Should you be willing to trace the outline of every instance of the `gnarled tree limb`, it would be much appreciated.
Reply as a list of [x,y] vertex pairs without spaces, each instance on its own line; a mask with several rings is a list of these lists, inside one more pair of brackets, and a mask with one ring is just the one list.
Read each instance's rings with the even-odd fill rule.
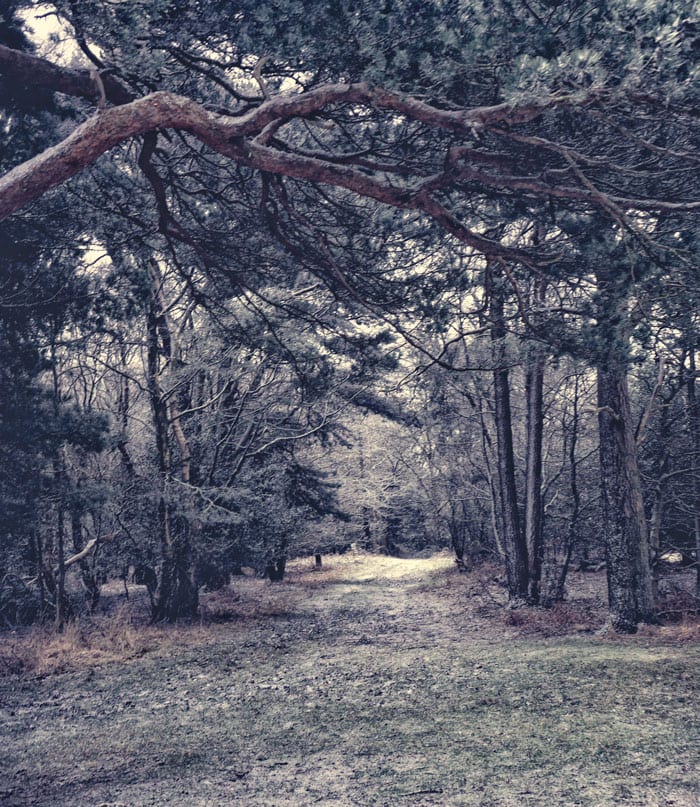
[[[420,170],[396,183],[393,171],[371,170],[364,163],[340,162],[334,156],[302,154],[280,142],[273,145],[259,135],[272,125],[275,131],[294,118],[311,117],[340,104],[362,106],[392,113],[434,129],[472,136],[475,129],[488,128],[500,135],[505,129],[536,120],[547,110],[563,106],[582,108],[606,99],[606,91],[594,88],[582,96],[554,95],[518,106],[508,104],[452,110],[439,108],[417,99],[363,83],[324,85],[304,93],[271,97],[242,114],[220,115],[186,97],[161,90],[136,100],[109,72],[102,75],[104,99],[117,105],[97,112],[61,142],[8,172],[0,181],[0,221],[61,184],[125,140],[164,128],[184,130],[219,154],[254,169],[341,188],[394,207],[420,210],[440,222],[451,234],[478,251],[492,257],[506,257],[525,262],[532,258],[527,251],[497,243],[465,227],[431,193],[453,190],[468,192],[470,187],[492,187],[508,194],[517,193],[539,198],[557,197],[586,205],[607,209],[608,205],[639,210],[674,211],[700,209],[700,201],[630,199],[576,183],[575,172],[567,174],[568,184],[513,172],[497,154],[491,161],[480,151],[476,160],[468,149],[449,149],[445,173],[427,180]],[[70,95],[95,100],[99,89],[91,71],[58,67],[44,59],[0,46],[0,74]],[[491,164],[492,171],[474,167],[474,163]]]

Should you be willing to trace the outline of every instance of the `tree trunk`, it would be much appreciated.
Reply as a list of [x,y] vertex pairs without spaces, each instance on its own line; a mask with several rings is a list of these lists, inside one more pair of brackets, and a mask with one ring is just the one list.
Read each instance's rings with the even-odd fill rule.
[[527,442],[526,455],[525,510],[524,526],[527,550],[529,587],[529,601],[533,604],[539,603],[542,571],[543,551],[542,443],[543,439],[543,388],[545,365],[545,352],[541,345],[535,343],[526,372],[526,400],[527,404],[526,425]]
[[119,341],[119,348],[121,364],[121,373],[118,378],[119,388],[117,403],[117,421],[120,428],[120,432],[116,446],[119,452],[129,479],[135,479],[137,475],[133,460],[128,447],[129,422],[131,406],[130,379],[127,371],[128,365],[127,351],[121,335]]
[[397,541],[401,536],[402,522],[400,515],[390,512],[386,519],[384,534],[384,550],[387,555],[397,558],[400,554],[400,550]]
[[489,491],[491,526],[497,551],[500,557],[505,558],[505,551],[502,538],[502,515],[499,494],[492,470],[490,458],[492,443],[484,416],[483,405],[479,409],[481,445],[485,473]]
[[284,577],[286,565],[286,556],[282,556],[267,562],[265,572],[271,582],[281,582]]
[[571,509],[568,520],[568,526],[561,546],[555,539],[543,544],[545,563],[543,559],[543,577],[546,584],[541,586],[540,604],[550,608],[554,603],[563,601],[565,597],[565,586],[573,550],[578,533],[578,528],[581,506],[581,498],[578,483],[577,456],[577,447],[579,436],[579,377],[577,373],[574,378],[574,389],[571,397],[572,409],[570,422],[564,414],[562,418],[563,453],[568,463],[569,471],[569,483],[571,495]]
[[[542,455],[544,420],[543,397],[544,379],[547,354],[543,343],[534,338],[530,344],[525,376],[526,410],[526,470],[524,524],[524,537],[527,549],[529,588],[529,601],[533,604],[540,603],[544,545],[543,545],[544,511],[542,486],[543,479]],[[541,325],[542,313],[546,298],[547,280],[537,279],[533,281],[531,298],[530,323],[535,330],[535,337]]]
[[658,601],[659,589],[659,576],[660,578],[658,559],[661,544],[660,539],[664,502],[664,485],[662,480],[659,480],[655,488],[651,511],[651,515],[649,527],[649,539],[650,551],[656,562],[652,565],[652,594],[655,602]]
[[635,633],[639,622],[650,622],[654,620],[654,605],[647,531],[634,432],[632,425],[625,362],[609,357],[607,364],[597,369],[601,475],[609,601],[611,621],[615,631],[623,633]]
[[177,524],[173,523],[170,487],[171,483],[172,461],[168,432],[169,428],[168,406],[161,386],[159,367],[159,334],[164,340],[163,348],[167,355],[170,351],[159,277],[153,265],[151,271],[152,294],[147,323],[147,367],[148,387],[156,440],[160,488],[158,506],[158,518],[162,558],[163,559],[160,580],[152,616],[155,621],[174,622],[181,618],[193,618],[198,611],[198,592],[194,580],[194,561],[190,543],[189,529],[184,519],[179,519]]
[[[55,573],[50,582],[53,589],[55,607],[54,624],[57,632],[62,632],[67,616],[67,603],[65,591],[65,524],[66,474],[64,450],[63,446],[58,446],[53,458],[54,490],[56,500],[57,516],[55,547],[57,565]],[[60,392],[56,348],[56,339],[54,334],[51,340],[50,351],[51,359],[53,395],[52,399],[54,416],[58,422],[61,396]]]
[[611,253],[608,261],[599,263],[595,268],[598,291],[598,351],[596,360],[598,416],[602,498],[610,617],[613,628],[620,633],[635,633],[639,622],[654,622],[655,615],[648,535],[637,456],[637,442],[632,419],[627,378],[631,326],[629,311],[631,276],[615,261],[614,253],[615,247],[609,239],[603,246]]
[[65,587],[65,519],[63,507],[63,497],[61,496],[58,504],[57,523],[56,548],[57,569],[55,591],[55,628],[58,633],[63,631],[67,615]]
[[693,506],[693,529],[695,541],[696,557],[696,596],[700,598],[700,479],[697,475],[700,471],[700,406],[697,398],[696,385],[696,378],[697,372],[696,365],[695,348],[691,341],[689,349],[689,369],[686,378],[687,413],[691,443],[690,461],[692,478]]
[[32,539],[34,544],[36,569],[39,593],[39,613],[42,620],[44,619],[46,612],[46,596],[45,573],[44,563],[43,540],[38,530],[34,529],[32,533]]
[[[655,602],[658,602],[660,570],[658,560],[661,544],[661,533],[667,490],[667,475],[669,468],[670,457],[667,443],[662,441],[655,458],[653,470],[656,483],[654,490],[649,523],[649,543],[651,556],[655,561],[652,566],[652,592]],[[667,406],[660,407],[658,432],[662,435],[667,434],[670,427]]]
[[[372,526],[372,513],[369,507],[363,505],[361,509],[362,531],[364,543],[364,549],[371,551],[375,549],[374,544],[374,538]],[[359,474],[361,483],[364,487],[366,484],[366,476],[363,438],[361,429],[358,433],[358,441],[357,439],[359,462]]]
[[494,395],[497,441],[498,471],[500,492],[502,537],[505,553],[508,590],[510,603],[516,606],[528,600],[528,571],[527,548],[521,528],[518,508],[513,445],[509,374],[505,357],[505,338],[504,303],[502,291],[495,283],[490,293],[491,335],[495,365],[494,376]]

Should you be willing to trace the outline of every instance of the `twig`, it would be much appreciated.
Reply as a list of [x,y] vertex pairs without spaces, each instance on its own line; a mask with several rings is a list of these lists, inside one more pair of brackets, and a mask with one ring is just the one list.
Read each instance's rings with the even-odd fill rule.
[[258,84],[264,98],[269,100],[270,96],[269,91],[262,76],[261,72],[266,63],[272,58],[268,54],[259,59],[254,68],[253,72],[253,76]]
[[443,788],[430,788],[403,793],[402,796],[407,797],[422,795],[431,794],[440,794],[444,793]]

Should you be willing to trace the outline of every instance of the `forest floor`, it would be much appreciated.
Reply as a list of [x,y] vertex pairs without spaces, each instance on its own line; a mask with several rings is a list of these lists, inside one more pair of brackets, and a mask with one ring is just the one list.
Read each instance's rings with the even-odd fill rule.
[[552,610],[509,611],[493,569],[459,575],[447,553],[416,561],[352,554],[325,559],[322,572],[312,572],[309,560],[295,562],[281,585],[252,578],[236,579],[229,590],[203,596],[201,624],[172,627],[148,626],[143,593],[126,600],[115,585],[105,600],[112,613],[74,625],[59,638],[33,633],[0,634],[0,805],[110,805],[239,805],[254,807],[285,805],[470,805],[527,807],[531,805],[700,805],[699,743],[700,739],[700,632],[696,623],[647,628],[634,637],[616,637],[599,631],[606,621],[601,574],[572,575],[570,601]]

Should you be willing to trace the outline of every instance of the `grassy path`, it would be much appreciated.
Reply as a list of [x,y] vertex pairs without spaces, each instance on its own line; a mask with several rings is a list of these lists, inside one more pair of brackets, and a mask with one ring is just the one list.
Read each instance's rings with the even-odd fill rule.
[[700,735],[700,648],[642,640],[613,640],[591,637],[520,639],[504,625],[489,626],[465,594],[463,579],[451,572],[449,559],[421,561],[357,558],[343,561],[319,576],[299,572],[278,588],[254,580],[243,583],[239,616],[230,622],[187,634],[137,659],[35,679],[0,679],[0,805],[15,805],[389,805],[700,805],[698,754]]

